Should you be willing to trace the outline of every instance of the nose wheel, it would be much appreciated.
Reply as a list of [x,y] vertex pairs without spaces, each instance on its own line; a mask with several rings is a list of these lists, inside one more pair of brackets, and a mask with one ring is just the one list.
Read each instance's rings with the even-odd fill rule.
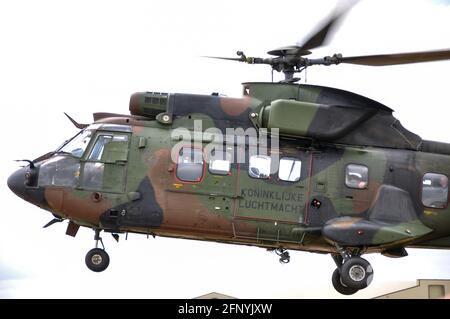
[[[86,254],[85,261],[87,267],[91,270],[95,272],[100,272],[105,270],[109,265],[110,259],[104,248],[103,242],[100,236],[100,230],[96,229],[94,238],[96,242],[96,247],[92,249]],[[99,240],[103,248],[104,249],[98,248],[98,244]]]
[[106,252],[105,250],[98,248],[94,248],[89,251],[86,256],[85,259],[86,264],[89,269],[95,272],[100,272],[105,270],[108,266],[110,261],[109,256]]

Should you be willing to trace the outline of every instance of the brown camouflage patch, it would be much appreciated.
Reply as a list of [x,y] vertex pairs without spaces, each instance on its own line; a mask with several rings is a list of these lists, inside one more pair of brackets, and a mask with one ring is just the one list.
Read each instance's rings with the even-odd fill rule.
[[45,197],[47,201],[52,208],[63,213],[68,218],[81,221],[95,225],[99,225],[99,218],[102,213],[113,206],[111,202],[105,197],[98,201],[90,197],[84,198],[75,196],[73,191],[68,188],[47,188],[45,192]]
[[251,101],[252,99],[248,97],[244,98],[220,98],[220,105],[223,111],[227,114],[231,116],[236,116],[240,115],[250,108],[251,106]]
[[379,188],[382,184],[374,180],[370,180],[367,189],[363,190],[354,190],[353,195],[353,212],[360,214],[364,213],[370,208],[373,200],[378,192]]

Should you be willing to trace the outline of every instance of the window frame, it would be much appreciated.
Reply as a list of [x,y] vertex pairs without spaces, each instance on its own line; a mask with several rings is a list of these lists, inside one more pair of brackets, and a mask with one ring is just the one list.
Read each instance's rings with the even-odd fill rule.
[[[368,190],[369,186],[369,182],[370,178],[369,179],[370,173],[370,171],[368,166],[363,164],[353,163],[354,162],[346,164],[346,165],[344,169],[344,183],[347,188],[354,190],[359,190],[363,191],[364,190]],[[347,170],[350,165],[352,165],[364,167],[367,169],[367,178],[365,187],[363,188],[349,186],[347,183]]]
[[[289,156],[284,156],[279,159],[278,171],[277,174],[278,180],[285,182],[294,183],[296,183],[300,181],[302,177],[302,168],[303,164],[301,159],[295,157]],[[280,170],[281,162],[283,159],[292,160],[299,162],[300,162],[300,174],[297,180],[293,181],[282,179],[280,177]]]
[[[181,146],[179,150],[176,161],[175,166],[174,173],[174,177],[176,181],[187,184],[196,184],[201,183],[204,179],[205,178],[206,162],[204,156],[203,148],[201,148],[190,146]],[[180,152],[185,148],[187,148],[191,150],[198,150],[201,152],[202,156],[202,174],[200,179],[196,181],[190,181],[184,180],[179,178],[177,173],[178,171]]]
[[[420,198],[422,206],[425,207],[429,209],[447,209],[449,205],[448,204],[449,197],[450,193],[450,189],[449,185],[450,181],[449,177],[445,174],[436,172],[425,172],[422,176],[421,181],[420,194]],[[428,174],[434,174],[444,176],[447,178],[447,197],[445,203],[446,204],[442,207],[433,207],[425,205],[423,201],[423,183],[425,175],[427,175]]]

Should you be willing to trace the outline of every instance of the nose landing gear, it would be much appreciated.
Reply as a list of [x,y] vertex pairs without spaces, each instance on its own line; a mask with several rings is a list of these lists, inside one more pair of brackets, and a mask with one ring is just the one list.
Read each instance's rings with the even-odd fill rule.
[[[96,241],[95,248],[92,249],[86,254],[85,261],[86,264],[89,269],[95,272],[100,272],[105,270],[109,265],[110,260],[109,256],[106,252],[102,239],[100,236],[100,230],[96,228],[94,240]],[[99,240],[103,248],[104,249],[98,248],[98,244]]]

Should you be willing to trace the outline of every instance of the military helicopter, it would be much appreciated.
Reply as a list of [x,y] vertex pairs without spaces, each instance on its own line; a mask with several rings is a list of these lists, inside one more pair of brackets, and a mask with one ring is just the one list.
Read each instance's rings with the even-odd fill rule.
[[81,124],[68,117],[80,132],[55,150],[33,160],[24,160],[29,164],[15,172],[8,178],[8,186],[19,197],[52,213],[54,217],[44,228],[68,219],[66,234],[75,237],[80,226],[94,229],[95,247],[86,254],[85,263],[94,272],[105,271],[110,261],[100,236],[101,231],[110,232],[117,241],[120,234],[134,233],[256,246],[275,251],[283,264],[290,261],[288,249],[330,254],[337,266],[332,276],[332,285],[339,292],[348,296],[367,287],[373,279],[373,268],[361,255],[368,253],[380,253],[389,257],[407,257],[406,247],[450,248],[450,209],[448,205],[448,177],[450,173],[450,144],[428,141],[405,129],[392,114],[393,110],[383,104],[357,94],[333,88],[298,83],[294,75],[313,65],[335,65],[343,63],[378,66],[423,62],[450,59],[450,50],[346,57],[339,54],[314,59],[306,58],[312,50],[324,44],[339,19],[348,11],[349,7],[331,15],[322,26],[302,43],[269,51],[270,58],[248,57],[240,50],[235,58],[217,58],[253,64],[265,64],[286,76],[282,82],[243,83],[243,98],[228,98],[215,93],[211,95],[175,94],[152,92],[135,93],[130,97],[129,114],[95,113],[93,124]]

